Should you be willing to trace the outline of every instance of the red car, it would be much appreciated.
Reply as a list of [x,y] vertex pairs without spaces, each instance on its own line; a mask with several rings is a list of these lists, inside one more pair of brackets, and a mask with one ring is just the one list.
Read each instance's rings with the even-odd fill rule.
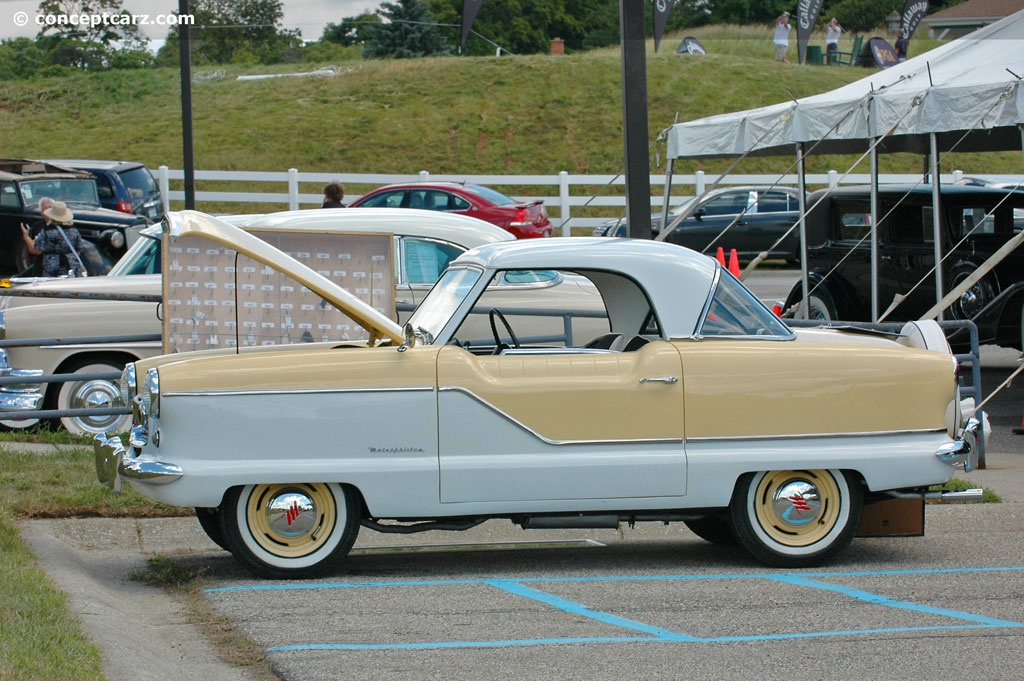
[[452,182],[416,182],[412,183],[388,185],[369,192],[351,204],[352,207],[387,207],[416,208],[442,211],[471,216],[497,225],[520,239],[553,236],[553,228],[542,201],[520,202],[492,189],[480,185]]

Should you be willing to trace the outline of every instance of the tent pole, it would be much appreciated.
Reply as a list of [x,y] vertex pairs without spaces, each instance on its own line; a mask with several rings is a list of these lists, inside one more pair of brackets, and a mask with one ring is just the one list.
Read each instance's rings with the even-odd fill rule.
[[801,279],[803,290],[803,305],[801,305],[800,318],[809,320],[809,295],[810,291],[808,279],[806,237],[806,174],[804,150],[804,145],[801,141],[796,146],[798,168],[799,210],[799,231],[801,260]]
[[878,322],[879,317],[878,252],[878,167],[877,138],[872,138],[870,153],[870,186],[871,234],[871,314],[872,322]]
[[[936,303],[940,302],[943,296],[942,256],[941,233],[940,194],[940,166],[936,133],[932,132],[930,136],[931,176],[934,246],[935,276],[935,287]],[[943,313],[940,309],[938,316],[939,321],[943,319]]]

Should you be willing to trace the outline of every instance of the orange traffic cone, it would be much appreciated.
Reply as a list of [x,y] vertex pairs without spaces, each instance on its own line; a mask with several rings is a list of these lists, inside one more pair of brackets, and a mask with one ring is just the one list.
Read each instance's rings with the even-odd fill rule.
[[722,267],[726,267],[726,263],[724,251],[723,247],[719,246],[716,252],[716,259]]
[[740,276],[740,270],[737,251],[734,247],[730,252],[728,268],[729,272],[739,279]]

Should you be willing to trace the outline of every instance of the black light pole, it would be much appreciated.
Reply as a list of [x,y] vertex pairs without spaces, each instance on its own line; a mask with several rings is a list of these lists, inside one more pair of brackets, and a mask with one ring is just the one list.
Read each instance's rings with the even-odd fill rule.
[[626,201],[629,237],[651,239],[651,199],[648,136],[646,68],[646,38],[644,20],[645,0],[620,0],[620,25],[622,49],[623,96],[623,113]]
[[[193,149],[192,105],[191,88],[190,45],[190,24],[184,20],[179,26],[179,48],[181,88],[182,129],[185,207],[189,210],[195,210],[195,175]],[[179,0],[179,17],[186,17],[190,15],[188,0]]]

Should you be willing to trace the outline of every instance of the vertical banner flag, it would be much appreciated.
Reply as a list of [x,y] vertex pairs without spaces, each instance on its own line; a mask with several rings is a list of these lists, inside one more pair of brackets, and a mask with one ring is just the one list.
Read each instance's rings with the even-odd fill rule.
[[927,12],[929,4],[927,0],[907,0],[902,13],[900,28],[902,29],[904,38],[909,41],[921,20]]
[[654,0],[653,32],[654,38],[654,47],[656,53],[675,0]]
[[809,39],[814,28],[824,0],[799,0],[796,13],[797,31],[798,59],[800,64],[804,64]]
[[460,53],[464,51],[467,39],[478,12],[482,4],[483,0],[463,0]]

